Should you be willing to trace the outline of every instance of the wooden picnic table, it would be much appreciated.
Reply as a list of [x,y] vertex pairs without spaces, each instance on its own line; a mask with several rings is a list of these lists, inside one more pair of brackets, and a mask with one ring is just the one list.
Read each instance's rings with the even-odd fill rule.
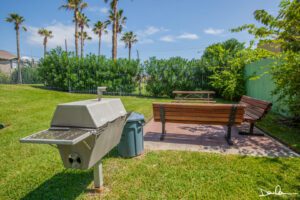
[[216,93],[213,91],[173,91],[173,94],[177,95],[175,97],[175,98],[177,101],[178,102],[189,101],[187,102],[194,101],[198,101],[210,103],[214,103],[213,97],[212,96]]

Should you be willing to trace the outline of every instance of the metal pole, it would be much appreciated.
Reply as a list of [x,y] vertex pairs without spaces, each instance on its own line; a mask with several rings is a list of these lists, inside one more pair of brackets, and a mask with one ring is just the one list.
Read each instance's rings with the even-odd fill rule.
[[102,161],[100,160],[94,167],[94,183],[95,189],[99,190],[99,191],[103,190],[103,174],[102,165]]
[[68,53],[67,40],[66,38],[65,41],[65,51]]

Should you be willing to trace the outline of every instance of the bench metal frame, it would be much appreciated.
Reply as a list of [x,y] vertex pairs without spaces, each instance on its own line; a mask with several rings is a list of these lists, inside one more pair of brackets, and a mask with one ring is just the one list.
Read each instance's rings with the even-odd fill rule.
[[[233,145],[233,143],[231,139],[231,136],[232,126],[234,126],[236,117],[237,107],[236,105],[232,105],[230,115],[229,113],[229,118],[227,126],[227,135],[226,133],[225,138],[227,142],[229,145]],[[165,137],[166,133],[166,124],[165,113],[165,109],[163,105],[160,105],[160,120],[162,124],[162,133],[160,137],[160,140],[163,141]],[[184,121],[183,122],[184,124]]]

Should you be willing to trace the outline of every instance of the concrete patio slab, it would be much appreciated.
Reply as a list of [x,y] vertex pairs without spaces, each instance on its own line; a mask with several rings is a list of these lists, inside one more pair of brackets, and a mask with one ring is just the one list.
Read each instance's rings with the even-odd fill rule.
[[[161,129],[161,122],[154,122],[153,119],[145,125],[144,130],[145,150],[179,150],[188,151],[209,152],[229,154],[235,154],[257,156],[284,157],[298,157],[299,155],[281,143],[267,135],[263,137],[253,136],[244,136],[238,134],[238,129],[247,129],[248,131],[249,124],[244,124],[236,129],[236,127],[232,129],[232,140],[235,145],[229,146],[224,138],[227,130],[227,126],[211,125],[183,124],[167,123],[166,128],[167,134],[164,141],[160,141]],[[255,128],[254,132],[263,133],[260,129]]]

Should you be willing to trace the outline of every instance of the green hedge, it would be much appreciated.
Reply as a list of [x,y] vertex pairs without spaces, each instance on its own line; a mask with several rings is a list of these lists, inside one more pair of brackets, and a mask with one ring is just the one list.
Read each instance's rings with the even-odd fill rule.
[[[33,67],[25,66],[21,68],[22,79],[22,83],[25,84],[35,84],[42,83],[41,78],[39,75],[38,71],[38,67]],[[11,83],[18,83],[18,69],[14,70],[11,76]]]
[[0,82],[1,84],[5,84],[10,83],[10,79],[7,75],[0,71]]
[[148,75],[146,88],[149,93],[154,96],[166,96],[173,97],[172,91],[177,90],[198,90],[209,89],[208,82],[207,78],[209,74],[207,70],[203,66],[200,60],[192,59],[194,60],[189,60],[182,58],[178,57],[174,57],[169,59],[157,59],[154,57],[144,62],[144,66],[147,74]]
[[79,58],[67,53],[59,48],[51,50],[45,58],[41,59],[39,66],[39,73],[46,86],[67,91],[83,91],[89,89],[94,89],[98,86],[108,86],[107,91],[112,91],[133,92],[137,86],[136,77],[139,72],[139,62],[135,60],[119,59],[115,62],[113,60],[93,55],[88,55],[84,58]]

